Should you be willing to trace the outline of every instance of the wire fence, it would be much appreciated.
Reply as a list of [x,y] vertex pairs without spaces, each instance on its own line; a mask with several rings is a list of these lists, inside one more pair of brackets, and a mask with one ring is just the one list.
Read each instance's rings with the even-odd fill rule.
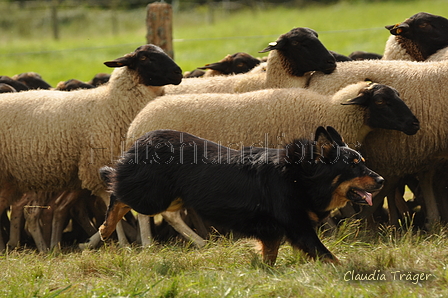
[[[130,46],[137,46],[141,45],[141,42],[133,43],[118,44],[106,46],[82,47],[53,50],[37,51],[18,52],[4,53],[0,53],[0,57],[19,56],[32,55],[47,54],[65,52],[92,51],[108,49],[113,48],[120,48]],[[243,39],[249,39],[272,38],[277,38],[279,35],[255,35],[251,36],[231,36],[225,37],[205,38],[183,39],[184,38],[173,39],[174,44],[175,43],[191,42],[202,41],[232,40]],[[333,34],[353,32],[372,31],[384,31],[384,27],[375,27],[373,28],[363,28],[343,30],[338,30],[320,31],[319,34]]]

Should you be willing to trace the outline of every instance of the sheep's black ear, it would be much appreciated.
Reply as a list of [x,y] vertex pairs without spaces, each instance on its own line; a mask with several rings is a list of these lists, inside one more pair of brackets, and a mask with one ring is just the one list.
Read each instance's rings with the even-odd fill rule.
[[226,69],[227,65],[223,65],[225,64],[222,62],[218,62],[214,63],[206,64],[206,65],[202,67],[198,67],[197,69],[210,69],[220,71],[224,71]]
[[337,145],[341,146],[345,146],[345,143],[342,137],[337,131],[336,129],[330,126],[327,126],[327,131],[330,136]]
[[105,65],[112,68],[127,66],[129,66],[133,61],[132,57],[130,56],[124,56],[111,61],[104,62]]
[[280,39],[274,42],[269,43],[268,47],[260,51],[259,52],[259,53],[263,53],[268,52],[274,50],[278,50],[283,48],[286,42],[284,39]]
[[373,83],[370,83],[368,86],[362,89],[361,90],[357,96],[357,97],[350,99],[345,102],[341,103],[341,105],[358,105],[367,106],[369,105],[370,93],[369,91],[373,89],[373,87],[377,84]]
[[408,24],[404,22],[403,23],[399,23],[395,25],[391,26],[386,26],[386,29],[388,29],[392,35],[399,35],[403,32],[405,32],[409,30],[409,24]]
[[369,97],[367,93],[363,92],[361,92],[357,97],[350,99],[345,102],[341,103],[341,105],[358,105],[367,106]]
[[315,143],[316,145],[314,149],[315,153],[314,158],[317,162],[321,157],[328,158],[333,147],[333,140],[332,138],[325,128],[321,126],[320,126],[316,129],[315,138]]

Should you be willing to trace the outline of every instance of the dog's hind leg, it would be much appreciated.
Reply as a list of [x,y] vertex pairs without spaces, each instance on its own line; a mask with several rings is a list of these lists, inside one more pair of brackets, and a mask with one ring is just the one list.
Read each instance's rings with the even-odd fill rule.
[[191,221],[192,224],[195,229],[197,234],[201,237],[204,238],[208,238],[209,232],[209,230],[204,223],[204,222],[194,209],[190,208],[186,208],[187,215]]
[[162,217],[178,232],[185,238],[190,241],[191,241],[199,248],[205,247],[206,241],[198,235],[187,225],[185,223],[182,219],[180,214],[180,210],[176,210],[178,211],[165,211],[161,213]]
[[263,262],[271,266],[275,264],[278,253],[278,252],[282,239],[277,239],[273,240],[260,240],[262,245],[262,252]]

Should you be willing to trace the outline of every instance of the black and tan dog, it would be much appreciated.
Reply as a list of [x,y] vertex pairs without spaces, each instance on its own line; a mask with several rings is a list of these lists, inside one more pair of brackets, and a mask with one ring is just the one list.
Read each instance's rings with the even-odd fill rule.
[[313,258],[319,257],[330,262],[337,260],[318,238],[314,228],[315,222],[327,216],[332,209],[344,206],[348,201],[372,205],[372,192],[378,191],[382,186],[384,179],[366,167],[363,159],[358,152],[347,147],[335,129],[319,127],[316,132],[314,141],[302,139],[293,142],[280,149],[246,147],[239,151],[230,149],[213,142],[186,133],[170,130],[160,130],[147,133],[120,159],[115,168],[103,168],[102,173],[110,183],[112,192],[111,200],[105,223],[99,228],[103,239],[108,238],[121,218],[130,208],[142,214],[153,215],[169,210],[173,211],[183,207],[190,207],[196,210],[200,216],[210,222],[260,240],[262,245],[263,261],[274,265],[281,241],[285,236],[293,247],[304,251]]

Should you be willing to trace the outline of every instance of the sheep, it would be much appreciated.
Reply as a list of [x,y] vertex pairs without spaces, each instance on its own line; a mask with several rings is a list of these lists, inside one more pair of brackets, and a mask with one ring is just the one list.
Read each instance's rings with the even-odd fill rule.
[[192,71],[185,71],[183,75],[184,78],[196,78],[203,77],[205,75],[205,71],[203,70],[196,69]]
[[[359,82],[341,90],[333,96],[324,96],[314,92],[299,88],[283,89],[270,89],[240,94],[205,94],[167,95],[150,102],[135,118],[128,129],[126,149],[130,147],[136,139],[146,132],[159,129],[171,129],[188,132],[216,142],[230,148],[238,149],[242,146],[251,146],[277,148],[294,137],[306,137],[313,133],[315,127],[321,124],[333,126],[344,135],[347,143],[357,145],[374,129],[380,128],[400,130],[408,134],[415,134],[419,127],[418,121],[398,96],[396,91],[384,85],[371,84],[367,82]],[[181,222],[178,213],[163,213],[164,218],[183,235],[189,235],[198,246],[204,246],[203,240],[198,238]],[[139,222],[143,225],[143,217],[139,216]]]
[[242,52],[238,52],[232,55],[228,55],[218,62],[207,64],[203,67],[199,67],[196,69],[203,70],[208,70],[204,73],[203,77],[209,77],[219,75],[226,75],[235,74],[246,73],[262,62],[249,54]]
[[[424,171],[432,171],[435,167],[429,162],[438,160],[438,156],[443,156],[447,150],[446,137],[447,133],[444,125],[448,120],[442,112],[447,108],[444,98],[448,91],[445,80],[448,73],[448,61],[432,62],[425,62],[366,60],[338,64],[336,71],[329,75],[323,75],[316,73],[310,83],[309,89],[324,94],[332,94],[343,87],[363,79],[368,78],[376,82],[389,85],[399,90],[405,101],[415,113],[422,124],[421,131],[417,136],[410,138],[391,132],[374,132],[366,143],[365,148],[361,150],[366,157],[370,166],[386,178],[386,183],[383,193],[387,193],[392,182],[408,174],[418,174],[427,207],[427,219],[429,224],[440,220],[440,214],[436,206],[436,198],[431,187],[433,177]],[[361,215],[369,214],[366,209]]]
[[110,74],[106,73],[99,73],[95,75],[91,80],[86,83],[92,85],[96,87],[97,87],[106,83],[110,80]]
[[91,80],[87,82],[84,82],[76,79],[72,79],[65,81],[59,82],[56,87],[55,90],[67,91],[71,91],[79,89],[90,89],[95,88],[108,82],[110,78],[110,74],[104,73],[97,73]]
[[[389,26],[385,26],[392,34],[387,41],[384,53],[383,60],[396,60],[419,61],[437,61],[444,60],[448,58],[447,52],[448,36],[445,29],[448,25],[448,20],[443,17],[421,12],[415,15],[401,23]],[[394,224],[398,224],[398,213],[394,211],[395,199],[395,195],[392,195],[393,199],[388,196],[388,204],[389,208],[390,222]],[[405,213],[409,210],[403,209],[399,213]],[[392,179],[388,179],[390,186]],[[404,206],[402,202],[396,202]]]
[[93,194],[101,197],[107,201],[108,197],[103,183],[98,174],[99,168],[112,162],[120,155],[122,139],[135,115],[151,100],[163,93],[163,84],[180,84],[182,77],[181,69],[159,47],[152,45],[145,45],[138,48],[133,52],[117,59],[105,62],[106,66],[115,68],[108,84],[92,89],[69,92],[42,90],[0,94],[0,131],[2,141],[0,145],[0,186],[5,182],[12,184],[22,192],[71,190],[88,189]]
[[412,16],[401,23],[394,25],[386,26],[392,35],[387,41],[385,51],[382,59],[387,60],[398,60],[425,61],[439,50],[448,46],[448,19],[443,17],[424,12],[420,12]]
[[55,90],[66,91],[71,91],[81,89],[91,89],[96,87],[92,85],[81,81],[76,79],[71,79],[63,82],[59,82],[56,87]]
[[194,78],[186,79],[178,86],[168,86],[164,89],[166,94],[205,93],[235,93],[259,90],[267,88],[290,87],[286,86],[292,76],[300,82],[300,87],[306,87],[309,79],[313,71],[321,71],[325,73],[331,73],[336,67],[335,59],[323,45],[319,40],[317,34],[314,30],[307,28],[295,28],[281,36],[260,52],[269,52],[268,65],[266,73],[255,73],[241,74],[226,76],[217,76],[209,78]]
[[4,83],[0,83],[0,93],[8,93],[17,92],[17,90],[15,88],[8,84]]
[[17,92],[29,90],[29,88],[24,84],[15,80],[8,76],[0,76],[0,83],[6,84],[9,85],[14,88]]
[[14,76],[11,78],[26,85],[30,90],[39,89],[52,89],[52,86],[42,79],[41,75],[38,74],[34,72],[25,72],[27,73],[22,73]]
[[349,57],[338,53],[333,51],[330,51],[330,52],[334,57],[337,63],[338,62],[352,61],[353,60]]
[[362,51],[355,51],[351,53],[347,56],[353,60],[359,60],[378,59],[382,59],[383,55],[375,53],[368,52]]

